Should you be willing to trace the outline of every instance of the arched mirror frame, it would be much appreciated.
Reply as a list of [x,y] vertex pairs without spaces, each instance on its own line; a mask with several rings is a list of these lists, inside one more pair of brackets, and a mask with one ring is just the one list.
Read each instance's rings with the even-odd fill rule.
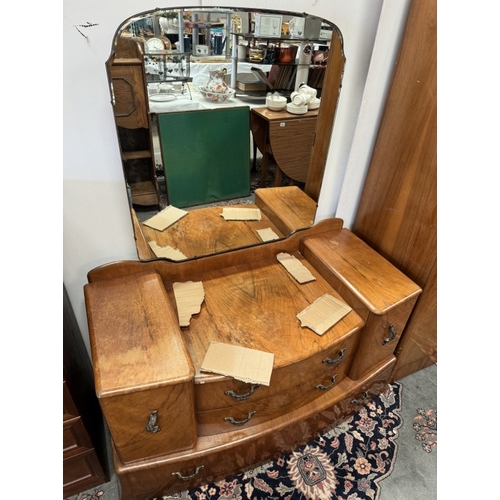
[[[332,30],[331,46],[322,86],[321,105],[318,111],[316,129],[304,191],[311,199],[317,202],[320,194],[327,157],[344,73],[345,59],[342,34],[336,25],[332,22],[323,18],[322,21],[331,26]],[[139,13],[126,19],[118,28],[113,39],[111,54],[106,64],[108,72],[108,78],[113,105],[114,103],[114,93],[110,71],[110,63],[114,57],[116,44],[122,31],[134,20],[152,15],[156,13],[177,9],[174,7],[158,8]],[[132,216],[132,220],[139,260],[152,260],[161,259],[161,257],[151,258],[144,257],[151,253],[143,237],[137,220]],[[236,12],[271,14],[281,14],[289,16],[307,16],[307,13],[299,13],[291,11],[264,9],[257,9],[238,7],[225,7],[224,10],[232,10]],[[210,7],[183,7],[184,11],[197,10],[210,10]]]

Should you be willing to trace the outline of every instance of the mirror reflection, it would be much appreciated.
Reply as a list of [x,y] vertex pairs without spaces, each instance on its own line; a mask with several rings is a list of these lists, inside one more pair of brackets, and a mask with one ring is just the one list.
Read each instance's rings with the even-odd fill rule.
[[158,9],[129,18],[117,31],[107,68],[122,162],[139,258],[145,260],[160,258],[183,260],[262,243],[284,237],[313,224],[343,71],[344,60],[341,35],[334,23],[302,13],[212,8],[184,8],[180,9]]

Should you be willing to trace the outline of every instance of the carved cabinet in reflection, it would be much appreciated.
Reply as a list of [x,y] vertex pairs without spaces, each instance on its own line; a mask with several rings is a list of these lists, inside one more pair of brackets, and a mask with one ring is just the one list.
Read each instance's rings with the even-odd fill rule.
[[112,84],[112,100],[120,146],[120,151],[127,187],[129,191],[130,203],[146,206],[159,206],[159,190],[156,175],[150,116],[148,110],[148,101],[146,93],[145,75],[143,67],[144,59],[142,44],[131,38],[119,37],[115,50],[115,54],[108,63],[109,78]]

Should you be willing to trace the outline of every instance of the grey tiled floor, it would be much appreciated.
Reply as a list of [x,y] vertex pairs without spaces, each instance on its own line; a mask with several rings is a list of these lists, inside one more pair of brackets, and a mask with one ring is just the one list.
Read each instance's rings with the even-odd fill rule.
[[[430,452],[426,452],[422,446],[422,442],[416,439],[417,432],[413,427],[415,417],[418,413],[418,409],[427,410],[431,409],[435,410],[437,416],[437,368],[435,364],[425,369],[410,375],[398,381],[402,384],[402,407],[401,414],[403,423],[399,430],[399,435],[397,439],[398,449],[392,474],[380,482],[380,493],[379,500],[432,500],[437,499],[437,447],[432,447]],[[90,489],[82,495],[79,500],[92,500],[92,494],[98,489],[102,489],[105,493],[102,500],[119,500],[118,485],[113,472],[110,481],[101,487]],[[78,495],[75,495],[68,500],[76,500]]]

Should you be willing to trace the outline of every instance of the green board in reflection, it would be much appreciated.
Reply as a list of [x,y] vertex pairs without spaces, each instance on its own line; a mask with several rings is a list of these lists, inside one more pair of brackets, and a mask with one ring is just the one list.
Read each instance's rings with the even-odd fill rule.
[[179,208],[250,196],[250,144],[249,107],[235,107],[157,114],[158,126],[169,204]]

